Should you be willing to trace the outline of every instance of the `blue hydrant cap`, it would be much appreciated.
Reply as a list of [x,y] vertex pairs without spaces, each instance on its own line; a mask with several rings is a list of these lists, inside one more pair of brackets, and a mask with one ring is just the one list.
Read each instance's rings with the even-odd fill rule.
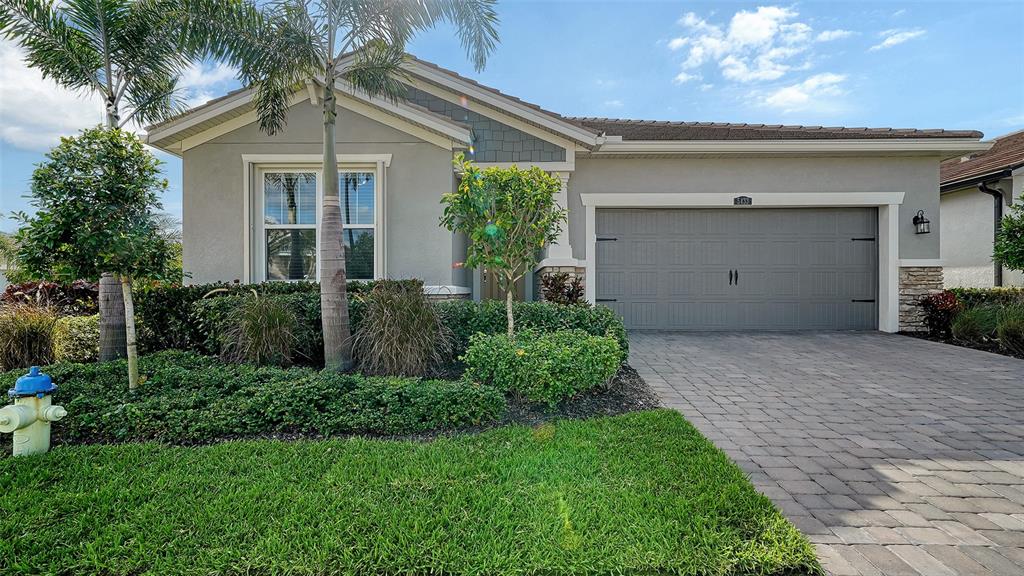
[[18,378],[14,388],[10,389],[8,393],[10,397],[19,397],[48,394],[54,392],[57,388],[52,382],[51,376],[41,373],[38,366],[32,366],[27,374]]

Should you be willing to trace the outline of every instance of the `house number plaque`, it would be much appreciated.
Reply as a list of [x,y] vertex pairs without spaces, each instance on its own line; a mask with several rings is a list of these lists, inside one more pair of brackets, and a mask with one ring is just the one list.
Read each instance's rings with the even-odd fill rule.
[[734,198],[734,205],[743,206],[747,206],[752,205],[752,198],[748,196],[738,196]]

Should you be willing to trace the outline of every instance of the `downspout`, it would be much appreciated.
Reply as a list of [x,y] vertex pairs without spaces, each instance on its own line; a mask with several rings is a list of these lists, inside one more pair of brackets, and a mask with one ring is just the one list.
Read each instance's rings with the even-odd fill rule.
[[[977,185],[980,191],[993,197],[993,224],[994,228],[993,237],[993,243],[997,240],[1001,225],[1003,214],[1003,204],[1004,200],[1003,193],[999,190],[988,187],[987,182],[982,182]],[[1003,284],[1003,265],[997,261],[994,261],[994,287],[1001,287]]]

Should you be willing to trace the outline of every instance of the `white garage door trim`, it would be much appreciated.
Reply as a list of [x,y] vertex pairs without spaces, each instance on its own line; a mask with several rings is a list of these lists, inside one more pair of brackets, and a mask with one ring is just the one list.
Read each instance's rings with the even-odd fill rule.
[[[879,291],[878,322],[879,330],[886,332],[897,332],[899,328],[899,308],[898,279],[899,257],[898,208],[904,201],[904,192],[853,192],[824,194],[810,193],[586,193],[579,195],[586,211],[585,226],[586,256],[585,265],[588,280],[585,284],[586,298],[590,303],[595,303],[597,283],[588,279],[596,279],[596,209],[601,208],[720,208],[732,207],[739,210],[764,208],[835,207],[878,207]],[[749,197],[752,205],[734,206],[734,199],[741,195]]]

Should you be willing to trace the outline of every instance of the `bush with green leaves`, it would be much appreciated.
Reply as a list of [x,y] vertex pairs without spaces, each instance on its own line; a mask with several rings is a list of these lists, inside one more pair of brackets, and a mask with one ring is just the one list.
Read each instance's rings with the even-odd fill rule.
[[957,314],[951,324],[951,333],[953,338],[962,342],[979,345],[987,343],[994,337],[999,316],[999,309],[991,306],[975,306],[963,310]]
[[487,335],[479,334],[472,337],[468,350],[461,358],[466,364],[465,379],[492,386],[534,402],[546,403],[553,406],[582,392],[607,384],[621,366],[619,345],[614,338],[591,335],[581,330],[570,330],[543,333],[530,330],[521,330],[511,337],[506,334]]
[[1006,306],[1017,304],[1024,304],[1024,287],[1013,286],[985,288],[952,288],[947,291],[953,294],[964,307],[972,307],[985,305]]
[[[552,332],[566,330],[581,330],[591,335],[612,337],[619,343],[620,359],[624,362],[628,356],[629,343],[627,333],[622,321],[609,307],[584,305],[566,306],[545,302],[514,302],[512,308],[516,326],[541,332]],[[464,300],[437,303],[447,326],[452,329],[455,340],[455,350],[460,353],[468,347],[470,338],[476,333],[495,334],[504,332],[506,327],[506,308],[504,302],[491,300],[477,302]]]
[[53,342],[54,354],[54,360],[58,362],[95,362],[99,356],[99,314],[88,316],[65,316],[58,318],[55,325]]
[[295,313],[284,303],[269,296],[261,296],[254,291],[250,296],[243,297],[242,302],[230,312],[219,330],[220,350],[221,358],[229,362],[238,363],[248,362],[258,365],[269,365],[286,366],[291,365],[295,347],[297,319]]
[[[376,378],[316,371],[308,368],[259,367],[247,364],[226,364],[214,357],[173,350],[140,357],[140,370],[144,382],[132,393],[122,386],[125,361],[89,364],[58,363],[43,368],[59,386],[54,400],[67,408],[68,415],[53,431],[58,443],[157,441],[180,444],[201,443],[224,439],[262,437],[279,434],[323,436],[357,433],[374,434],[408,434],[486,424],[501,416],[506,405],[503,395],[493,388],[469,383],[408,378]],[[0,388],[9,389],[22,370],[0,374]]]
[[353,345],[353,354],[359,370],[366,374],[404,376],[424,376],[450,359],[452,347],[451,330],[444,324],[441,316],[424,293],[422,286],[385,280],[381,280],[366,294],[355,296],[363,305],[362,317],[356,326]]
[[[317,299],[315,321],[320,324],[319,284],[315,282],[265,282],[256,284],[224,283],[199,284],[185,286],[160,283],[152,283],[141,286],[136,297],[136,310],[140,320],[139,345],[143,353],[147,353],[171,349],[194,350],[213,355],[219,349],[216,339],[211,340],[211,327],[196,323],[195,308],[197,303],[235,296],[234,303],[254,289],[260,294],[277,297],[311,295]],[[348,287],[349,293],[355,295],[366,293],[374,287],[374,282],[350,281]],[[303,315],[303,311],[312,310],[313,304],[302,298],[288,299],[290,303],[302,302],[302,311],[296,311],[301,321],[313,318]],[[322,336],[317,345],[321,348],[319,352],[307,351],[314,358],[322,358]],[[419,282],[414,280],[398,282]],[[304,350],[300,343],[299,349]]]
[[21,304],[0,307],[0,369],[5,370],[26,368],[35,365],[41,365],[53,362],[53,337],[57,316],[52,309],[42,306]]
[[1020,271],[1024,270],[1024,201],[1018,200],[1003,217],[996,238],[993,248],[993,260],[1001,264],[1008,269]]

